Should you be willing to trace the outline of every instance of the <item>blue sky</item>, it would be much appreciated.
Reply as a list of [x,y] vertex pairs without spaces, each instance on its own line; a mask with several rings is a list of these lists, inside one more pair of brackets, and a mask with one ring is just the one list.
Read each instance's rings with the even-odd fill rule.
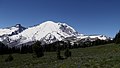
[[50,20],[57,22],[64,22],[68,24],[77,30],[78,32],[86,34],[102,34],[113,37],[120,28],[120,1],[118,0],[0,0],[0,28],[11,26],[16,24],[19,23],[26,27],[31,26],[42,23],[42,22]]

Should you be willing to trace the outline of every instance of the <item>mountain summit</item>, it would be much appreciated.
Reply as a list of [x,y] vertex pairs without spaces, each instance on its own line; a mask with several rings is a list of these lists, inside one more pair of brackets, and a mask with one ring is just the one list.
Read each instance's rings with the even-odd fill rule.
[[20,33],[26,29],[25,27],[24,27],[20,24],[16,24],[15,27],[19,29],[16,31],[18,35],[19,32]]

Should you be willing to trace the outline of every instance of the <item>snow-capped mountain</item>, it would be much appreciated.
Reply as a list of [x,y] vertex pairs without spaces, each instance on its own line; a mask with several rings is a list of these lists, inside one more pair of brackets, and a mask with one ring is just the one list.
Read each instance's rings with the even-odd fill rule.
[[16,25],[11,27],[0,29],[0,36],[2,36],[6,35],[11,36],[19,33],[26,29],[25,27],[21,26],[21,24],[16,24]]
[[4,40],[2,40],[6,43],[11,44],[16,43],[16,45],[22,44],[25,43],[32,41],[34,41],[38,40],[43,41],[47,43],[51,43],[56,41],[60,41],[65,38],[68,37],[74,36],[78,36],[80,34],[77,32],[71,27],[64,23],[56,23],[52,21],[47,21],[43,23],[33,27],[31,27],[16,35],[10,36],[8,38]]
[[16,25],[16,26],[6,29],[2,29],[0,30],[1,32],[0,31],[1,35],[0,36],[6,35],[8,36],[0,37],[0,41],[1,41],[6,44],[10,46],[19,45],[32,42],[37,41],[37,40],[42,41],[42,42],[47,44],[52,43],[56,41],[59,41],[67,39],[73,39],[74,37],[74,40],[77,39],[75,40],[80,39],[90,38],[92,39],[97,38],[101,40],[105,40],[108,39],[106,36],[102,35],[95,35],[91,36],[78,33],[77,31],[70,26],[64,23],[56,22],[58,23],[51,21],[48,21],[44,22],[36,26],[31,27],[27,28],[27,29],[23,27],[19,24]]
[[24,27],[20,25],[22,24],[17,24],[14,26],[0,29],[0,41],[1,41],[7,37],[19,34],[20,33],[27,28]]

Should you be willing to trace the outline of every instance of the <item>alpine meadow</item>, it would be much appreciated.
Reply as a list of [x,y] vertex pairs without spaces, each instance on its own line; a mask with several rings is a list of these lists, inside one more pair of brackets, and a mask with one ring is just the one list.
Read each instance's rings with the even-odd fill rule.
[[120,68],[120,8],[120,1],[118,0],[0,0],[0,68]]

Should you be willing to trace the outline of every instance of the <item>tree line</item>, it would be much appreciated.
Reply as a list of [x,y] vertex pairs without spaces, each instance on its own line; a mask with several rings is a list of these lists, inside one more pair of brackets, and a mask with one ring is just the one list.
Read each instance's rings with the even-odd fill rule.
[[[70,49],[77,48],[82,48],[94,46],[108,44],[108,43],[112,43],[112,42],[110,39],[109,41],[101,40],[97,39],[99,40],[93,41],[88,41],[90,40],[86,41],[82,42],[84,41],[75,42],[73,45],[69,42],[71,41],[57,41],[53,43],[49,44],[41,45],[41,42],[39,41],[35,41],[37,42],[32,45],[21,45],[21,47],[9,47],[6,45],[4,45],[1,41],[0,44],[0,54],[7,54],[18,53],[22,54],[29,53],[33,53],[35,51],[35,47],[37,49],[39,47],[41,47],[40,51],[41,50],[44,52],[55,52],[59,49],[60,50],[64,50],[68,48]],[[39,51],[39,50],[40,49],[36,50]],[[37,46],[38,45],[40,46]]]

